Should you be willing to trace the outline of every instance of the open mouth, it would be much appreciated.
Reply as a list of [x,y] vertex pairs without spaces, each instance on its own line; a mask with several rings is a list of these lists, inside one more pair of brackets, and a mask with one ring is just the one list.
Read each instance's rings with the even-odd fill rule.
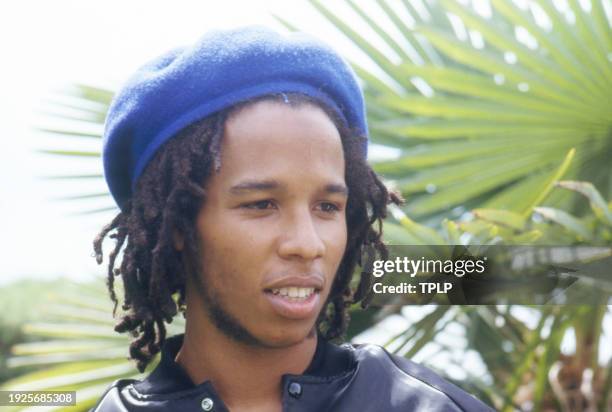
[[298,301],[304,301],[308,299],[312,295],[319,292],[313,287],[283,287],[281,288],[275,288],[266,290],[266,292],[291,300]]
[[296,320],[301,319],[310,319],[316,316],[320,301],[320,294],[321,290],[315,287],[293,286],[282,286],[284,287],[265,289],[264,291],[266,296],[274,311],[279,315],[283,317]]

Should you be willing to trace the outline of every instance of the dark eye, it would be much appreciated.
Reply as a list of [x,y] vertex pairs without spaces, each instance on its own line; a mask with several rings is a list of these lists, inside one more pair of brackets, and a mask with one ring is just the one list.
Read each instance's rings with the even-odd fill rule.
[[322,211],[328,213],[332,213],[340,211],[340,209],[336,204],[329,202],[324,202],[320,204],[319,207]]
[[258,201],[244,204],[242,207],[247,208],[245,209],[262,210],[271,209],[275,207],[274,203],[272,201],[268,200],[260,200],[262,201]]

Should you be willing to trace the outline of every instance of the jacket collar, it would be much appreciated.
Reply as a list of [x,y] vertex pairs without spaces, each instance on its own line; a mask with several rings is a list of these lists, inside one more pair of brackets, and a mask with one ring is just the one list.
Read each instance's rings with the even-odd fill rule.
[[[193,389],[197,387],[210,387],[211,383],[207,381],[199,385],[194,384],[186,372],[175,360],[177,354],[183,343],[184,333],[166,339],[161,351],[161,361],[149,376],[142,381],[133,384],[137,391],[146,395],[154,395],[170,394]],[[319,336],[315,353],[309,366],[302,375],[283,375],[283,382],[288,380],[312,383],[324,383],[346,374],[354,369],[356,364],[352,347],[348,345],[337,346],[326,341]]]

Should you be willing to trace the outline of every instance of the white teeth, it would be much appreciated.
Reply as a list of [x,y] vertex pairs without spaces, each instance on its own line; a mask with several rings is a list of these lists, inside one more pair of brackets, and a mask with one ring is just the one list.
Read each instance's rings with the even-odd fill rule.
[[292,300],[304,300],[314,293],[315,288],[311,287],[284,287],[282,288],[276,288],[271,290],[273,294],[282,296],[288,298]]

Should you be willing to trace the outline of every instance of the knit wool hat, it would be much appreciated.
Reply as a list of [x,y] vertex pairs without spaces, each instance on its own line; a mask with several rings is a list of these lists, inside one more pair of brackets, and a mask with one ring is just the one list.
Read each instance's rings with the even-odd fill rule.
[[144,65],[132,76],[114,98],[106,118],[103,145],[103,158],[105,179],[116,202],[121,209],[131,196],[137,180],[158,149],[167,141],[187,126],[212,114],[241,102],[261,96],[284,93],[301,93],[325,104],[335,111],[348,128],[363,139],[363,156],[367,155],[367,127],[363,95],[350,66],[332,49],[314,38],[301,33],[282,35],[263,27],[252,26],[233,30],[209,32],[191,47],[174,50]]

